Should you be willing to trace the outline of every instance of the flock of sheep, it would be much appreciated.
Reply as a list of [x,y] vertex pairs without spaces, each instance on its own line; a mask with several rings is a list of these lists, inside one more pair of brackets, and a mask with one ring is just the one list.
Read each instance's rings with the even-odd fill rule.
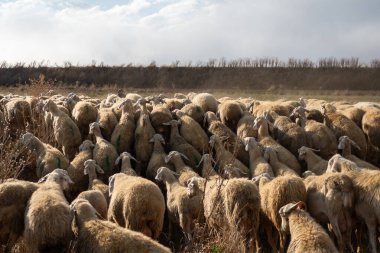
[[[353,104],[302,98],[298,101],[259,101],[252,99],[217,98],[207,93],[176,94],[172,99],[162,95],[145,97],[119,90],[117,94],[111,94],[102,100],[74,94],[35,97],[11,95],[0,96],[0,131],[17,139],[36,156],[35,176],[40,180],[36,183],[31,180],[7,179],[0,183],[0,252],[9,252],[22,240],[30,252],[169,252],[184,249],[169,243],[178,240],[190,250],[194,241],[196,224],[206,224],[209,231],[235,233],[247,252],[378,252],[378,229],[380,222],[380,173],[379,169],[380,131],[380,105],[373,103],[361,103]],[[41,130],[52,134],[51,143],[46,143],[36,136]],[[182,238],[176,239],[175,226],[182,230]],[[162,240],[164,232],[168,235],[168,240]]]

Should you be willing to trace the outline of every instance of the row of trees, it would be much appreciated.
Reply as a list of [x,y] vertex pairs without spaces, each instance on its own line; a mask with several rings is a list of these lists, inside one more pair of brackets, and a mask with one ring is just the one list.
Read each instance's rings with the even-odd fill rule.
[[290,58],[286,61],[282,61],[275,57],[265,57],[261,58],[243,58],[228,60],[224,58],[216,59],[210,59],[205,62],[200,61],[196,63],[190,61],[188,62],[175,61],[168,65],[159,65],[154,61],[147,65],[125,64],[115,66],[107,65],[102,62],[98,63],[93,60],[91,64],[87,66],[83,66],[78,64],[74,64],[68,61],[64,62],[63,65],[52,64],[48,61],[35,62],[27,63],[19,62],[12,64],[5,61],[0,63],[0,69],[9,68],[40,68],[51,67],[62,68],[95,67],[99,68],[106,67],[119,67],[123,68],[136,67],[193,67],[198,68],[202,67],[213,68],[380,68],[380,59],[374,59],[368,63],[363,63],[356,57],[338,59],[333,57],[321,58],[317,61],[313,61],[309,59],[302,59]]

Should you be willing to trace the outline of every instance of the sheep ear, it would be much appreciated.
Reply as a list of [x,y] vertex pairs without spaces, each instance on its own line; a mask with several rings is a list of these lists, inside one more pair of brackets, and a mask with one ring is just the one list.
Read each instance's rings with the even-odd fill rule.
[[88,175],[89,172],[87,167],[85,165],[84,170],[84,175]]
[[116,177],[112,176],[110,177],[109,178],[109,185],[108,183],[109,191],[109,197],[111,197],[114,189],[114,184],[115,178]]
[[162,123],[162,125],[164,125],[171,126],[171,122],[169,121],[170,122]]
[[90,160],[87,160],[84,162],[84,166],[87,167],[90,162]]
[[104,170],[98,165],[96,165],[96,169],[97,173],[104,174]]
[[155,140],[153,136],[149,141],[149,143],[154,143]]
[[350,139],[350,143],[355,147],[360,150],[362,149],[358,146],[358,144],[357,143]]
[[121,156],[119,156],[115,161],[115,165],[116,167],[119,163],[121,159]]
[[181,153],[180,152],[181,157],[188,161],[190,161],[188,157]]
[[306,210],[306,205],[303,201],[299,201],[296,205],[297,205],[297,208],[302,210]]
[[48,178],[49,174],[46,175],[38,180],[38,184],[45,182],[46,182],[47,178]]
[[180,119],[177,120],[178,124],[179,125],[183,124],[182,123]]
[[196,166],[198,169],[199,167],[203,161],[204,160],[204,156],[202,156],[200,161],[199,162]]

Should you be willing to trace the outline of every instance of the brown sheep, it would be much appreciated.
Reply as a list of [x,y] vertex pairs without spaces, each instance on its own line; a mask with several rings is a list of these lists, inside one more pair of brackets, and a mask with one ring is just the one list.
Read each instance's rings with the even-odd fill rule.
[[334,133],[337,139],[344,135],[348,136],[356,143],[357,143],[361,150],[354,148],[353,153],[361,158],[365,158],[367,153],[367,144],[365,136],[363,132],[353,121],[349,119],[345,116],[339,113],[335,112],[327,112],[326,106],[323,106],[325,125],[329,127]]
[[276,150],[278,157],[279,161],[285,164],[290,168],[294,170],[299,175],[301,171],[301,167],[296,157],[289,151],[273,139],[269,134],[268,127],[273,127],[273,125],[263,117],[259,117],[255,119],[255,123],[254,128],[259,130],[258,131],[258,138],[261,144],[265,147],[270,147],[275,150]]
[[24,238],[29,251],[33,253],[42,252],[65,252],[69,249],[69,244],[73,236],[71,229],[72,214],[71,214],[69,205],[64,195],[63,191],[68,189],[68,185],[73,183],[65,170],[60,169],[56,169],[44,177],[40,179],[39,183],[43,183],[38,188],[32,195],[27,205],[25,213],[25,223]]
[[329,236],[325,231],[305,210],[305,206],[304,202],[300,201],[300,202],[288,204],[282,207],[279,211],[282,221],[282,225],[283,231],[290,232],[291,240],[287,252],[292,252],[299,253],[303,252],[328,253],[338,253],[338,252],[333,242]]
[[13,180],[11,181],[7,181],[0,184],[0,248],[5,244],[5,252],[10,252],[17,241],[19,237],[23,236],[24,226],[24,216],[27,203],[33,193],[37,190],[38,186],[37,184],[31,182],[19,180]]
[[93,252],[94,253],[123,252],[159,253],[169,253],[172,251],[140,233],[123,228],[111,222],[102,220],[100,216],[87,200],[82,200],[74,203],[71,207],[71,209],[74,213],[74,217],[72,225],[72,228],[75,233],[77,238],[74,247],[74,252],[83,253]]
[[[259,176],[253,179],[258,186],[261,198],[261,206],[262,210],[265,215],[273,224],[277,230],[280,236],[280,252],[284,252],[285,248],[286,236],[281,229],[281,219],[278,213],[281,207],[288,203],[295,201],[306,201],[306,189],[304,183],[301,178],[292,176],[282,176],[275,178],[272,180],[265,176]],[[277,243],[272,241],[271,244],[273,252],[274,250],[275,252]],[[272,240],[275,238],[268,238],[268,240]]]
[[123,227],[140,232],[154,239],[158,238],[162,230],[165,210],[165,202],[163,194],[157,185],[149,180],[136,176],[132,176],[122,173],[118,173],[110,177],[109,184],[109,193],[111,197],[108,213],[108,220],[112,221]]

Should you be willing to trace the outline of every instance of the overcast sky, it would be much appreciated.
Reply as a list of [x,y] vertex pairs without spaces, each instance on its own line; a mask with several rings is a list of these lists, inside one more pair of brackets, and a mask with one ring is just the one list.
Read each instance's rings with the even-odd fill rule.
[[285,60],[290,57],[317,60],[322,57],[359,57],[362,62],[368,62],[372,59],[380,57],[380,0],[374,0],[202,0],[133,0],[129,1],[111,0],[71,0],[67,1],[55,0],[0,0],[0,61],[6,61],[10,63],[49,60],[50,64],[61,64],[67,60],[75,64],[90,64],[93,60],[111,65],[132,63],[147,64],[154,60],[159,64],[169,64],[176,60],[187,62],[206,61],[211,58],[222,58],[231,59],[248,57],[253,58],[267,56]]

